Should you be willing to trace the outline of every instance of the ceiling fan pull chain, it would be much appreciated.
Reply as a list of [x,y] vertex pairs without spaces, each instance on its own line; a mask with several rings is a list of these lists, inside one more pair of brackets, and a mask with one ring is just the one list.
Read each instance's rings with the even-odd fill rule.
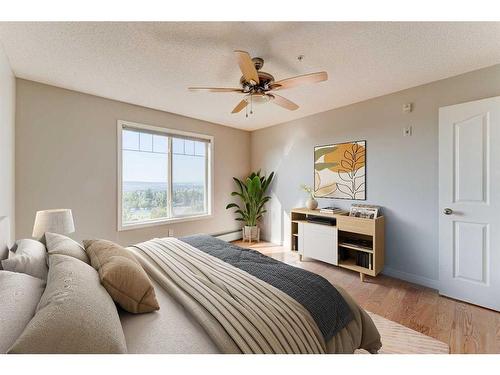
[[253,114],[253,95],[251,95],[250,98],[251,98],[250,107],[250,114]]
[[246,114],[246,118],[248,118],[248,106],[246,106],[245,109]]

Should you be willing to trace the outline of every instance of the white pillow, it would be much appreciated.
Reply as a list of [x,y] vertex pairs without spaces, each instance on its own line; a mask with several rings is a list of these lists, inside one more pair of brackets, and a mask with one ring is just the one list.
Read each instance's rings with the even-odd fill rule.
[[127,353],[125,338],[116,307],[112,299],[100,282],[98,272],[90,266],[72,257],[56,254],[49,257],[50,264],[47,285],[36,310],[36,314],[27,325],[25,329],[7,353],[55,353],[59,354],[100,353]]
[[17,339],[22,333],[34,315],[45,286],[45,282],[37,278],[25,274],[6,271],[0,271],[0,353],[6,353],[9,348]]
[[47,274],[48,270],[47,263],[47,254],[45,246],[39,241],[28,239],[21,239],[16,242],[17,248],[15,253],[11,252],[9,254],[9,258],[1,261],[3,269],[9,271],[23,273],[45,280],[47,279]]
[[84,249],[80,244],[68,237],[63,235],[54,233],[46,232],[45,235],[47,250],[49,255],[55,255],[55,254],[71,256],[72,257],[80,260],[90,265],[90,261]]
[[15,251],[16,247],[16,244],[14,244],[12,248],[9,249],[6,245],[2,248],[0,248],[0,270],[4,270],[3,269],[1,261],[9,258],[11,252]]
[[[6,246],[2,248],[0,248],[0,261],[8,258],[9,250],[10,249]],[[1,267],[0,269],[1,271]]]

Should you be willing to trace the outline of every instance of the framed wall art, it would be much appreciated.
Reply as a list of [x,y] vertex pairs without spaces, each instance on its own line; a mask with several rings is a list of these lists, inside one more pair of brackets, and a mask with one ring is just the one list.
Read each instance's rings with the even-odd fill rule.
[[358,141],[318,146],[314,147],[314,193],[315,197],[324,198],[333,198],[355,200],[366,200],[366,141]]

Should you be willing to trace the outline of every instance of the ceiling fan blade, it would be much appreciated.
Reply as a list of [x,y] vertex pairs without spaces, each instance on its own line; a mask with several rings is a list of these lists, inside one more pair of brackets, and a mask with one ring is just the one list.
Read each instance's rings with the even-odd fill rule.
[[298,109],[299,107],[298,105],[291,101],[279,95],[272,93],[274,94],[269,94],[267,95],[271,97],[273,103],[278,105],[284,108],[292,111]]
[[240,69],[246,81],[252,81],[259,85],[259,77],[257,71],[253,62],[248,52],[244,51],[236,50],[233,52],[235,52]]
[[188,89],[192,91],[200,91],[219,92],[242,92],[244,91],[240,88],[225,88],[205,87],[189,87]]
[[231,114],[237,113],[244,109],[248,104],[248,103],[246,99],[244,99],[240,101],[232,111]]
[[271,90],[281,90],[295,87],[300,85],[325,81],[328,79],[328,73],[323,71],[324,72],[319,72],[302,75],[281,80],[276,82],[271,85]]

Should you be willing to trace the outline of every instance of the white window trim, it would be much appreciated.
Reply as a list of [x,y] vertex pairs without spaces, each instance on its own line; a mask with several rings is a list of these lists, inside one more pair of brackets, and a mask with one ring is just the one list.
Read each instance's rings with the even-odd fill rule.
[[[121,120],[117,120],[117,224],[118,231],[124,231],[170,224],[184,222],[194,221],[211,218],[213,217],[214,185],[214,137],[209,135],[202,134],[155,126]],[[133,128],[147,130],[174,135],[204,139],[209,141],[207,149],[207,164],[206,173],[208,174],[207,179],[208,184],[206,197],[209,198],[207,204],[207,213],[205,214],[180,217],[176,217],[147,221],[131,224],[124,224],[122,221],[122,157],[122,132],[124,126],[129,126]],[[169,148],[169,167],[168,171],[170,182],[172,177],[171,158],[171,151]]]

